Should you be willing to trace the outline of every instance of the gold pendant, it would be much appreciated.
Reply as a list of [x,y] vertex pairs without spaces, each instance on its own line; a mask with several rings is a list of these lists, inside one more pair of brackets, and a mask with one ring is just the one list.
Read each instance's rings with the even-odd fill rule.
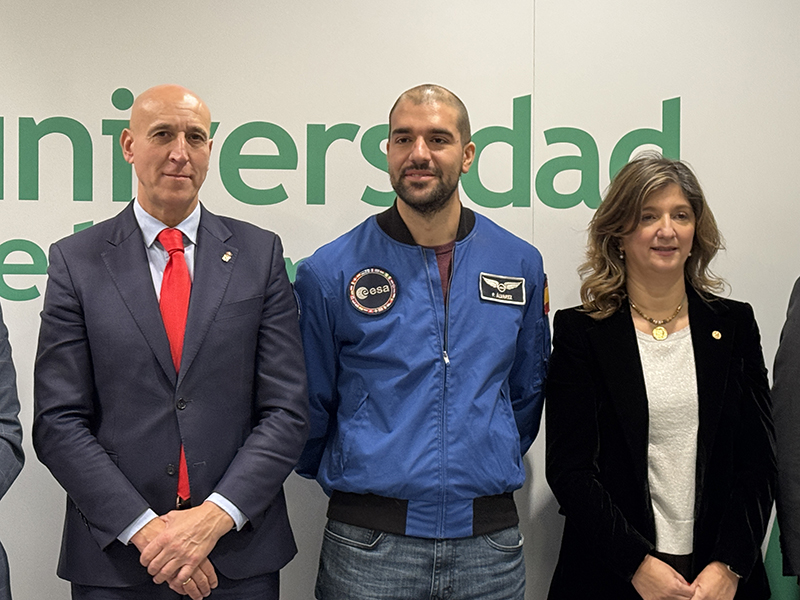
[[662,326],[656,326],[652,331],[652,335],[656,340],[661,341],[665,340],[668,336],[666,329]]

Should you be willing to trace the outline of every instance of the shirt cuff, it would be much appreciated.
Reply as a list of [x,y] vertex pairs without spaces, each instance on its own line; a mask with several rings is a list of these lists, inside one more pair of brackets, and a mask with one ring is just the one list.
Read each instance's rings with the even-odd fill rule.
[[135,520],[118,535],[117,539],[127,546],[130,542],[131,538],[143,528],[147,523],[158,517],[152,509],[148,508]]
[[213,492],[206,500],[209,501],[217,505],[229,515],[234,521],[236,530],[240,531],[248,521],[247,517],[229,500],[217,492]]

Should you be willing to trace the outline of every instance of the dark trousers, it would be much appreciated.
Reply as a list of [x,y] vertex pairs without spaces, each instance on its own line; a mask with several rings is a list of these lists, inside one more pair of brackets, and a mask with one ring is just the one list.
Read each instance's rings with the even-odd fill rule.
[[[72,600],[178,600],[189,599],[189,596],[177,594],[165,584],[157,585],[151,582],[144,585],[120,588],[112,588],[72,584]],[[279,600],[279,576],[277,572],[242,580],[235,580],[227,579],[218,572],[219,586],[212,591],[210,598],[214,600]]]

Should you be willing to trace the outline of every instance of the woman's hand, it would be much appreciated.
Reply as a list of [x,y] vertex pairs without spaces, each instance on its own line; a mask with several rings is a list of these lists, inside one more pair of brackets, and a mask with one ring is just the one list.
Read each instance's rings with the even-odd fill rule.
[[631,583],[639,594],[644,600],[666,600],[693,599],[694,590],[681,575],[666,563],[651,555],[647,555],[640,565],[633,577]]
[[698,575],[691,587],[694,594],[693,600],[732,600],[737,590],[739,579],[728,567],[719,561],[715,561],[706,566]]

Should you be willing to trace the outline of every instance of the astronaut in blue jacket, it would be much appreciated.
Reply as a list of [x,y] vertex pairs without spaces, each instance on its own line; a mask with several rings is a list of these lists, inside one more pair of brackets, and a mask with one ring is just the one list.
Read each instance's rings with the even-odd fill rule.
[[537,434],[542,409],[544,381],[550,349],[546,278],[540,253],[534,247],[460,204],[458,178],[469,170],[475,156],[466,108],[454,94],[437,85],[421,85],[403,93],[390,111],[387,156],[390,179],[397,196],[395,204],[319,250],[299,266],[296,281],[309,382],[311,434],[297,469],[301,475],[316,478],[330,499],[315,596],[322,600],[450,598],[490,600],[523,599],[525,583],[524,560],[513,491],[524,485],[523,457]]

